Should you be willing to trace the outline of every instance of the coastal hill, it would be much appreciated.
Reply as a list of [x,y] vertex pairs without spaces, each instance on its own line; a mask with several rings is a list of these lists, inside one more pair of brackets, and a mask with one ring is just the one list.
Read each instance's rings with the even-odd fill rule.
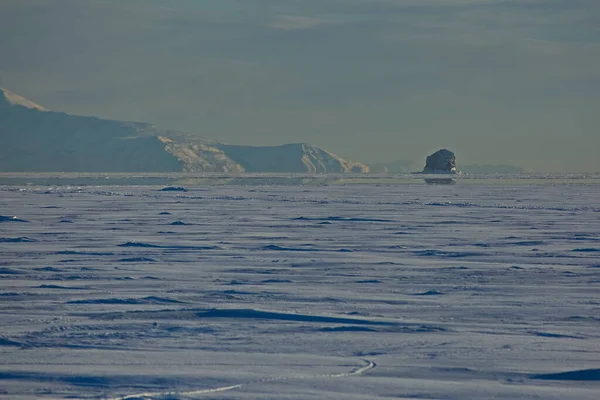
[[226,144],[194,134],[160,128],[147,123],[118,121],[51,111],[13,92],[0,88],[0,139],[4,145],[0,149],[0,171],[5,172],[233,172],[262,172],[285,173],[301,172],[318,173],[362,173],[369,172],[368,166],[342,158],[332,153],[309,144],[299,143],[276,146],[246,146]]

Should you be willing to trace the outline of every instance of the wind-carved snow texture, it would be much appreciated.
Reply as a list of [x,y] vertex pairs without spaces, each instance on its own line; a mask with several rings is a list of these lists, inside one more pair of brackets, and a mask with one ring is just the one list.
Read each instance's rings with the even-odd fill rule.
[[164,186],[54,186],[0,187],[0,399],[78,398],[113,399],[169,398],[252,399],[433,399],[595,399],[600,391],[600,227],[599,186],[591,184],[485,184],[430,186],[424,184],[288,186],[185,186],[185,190],[163,191]]

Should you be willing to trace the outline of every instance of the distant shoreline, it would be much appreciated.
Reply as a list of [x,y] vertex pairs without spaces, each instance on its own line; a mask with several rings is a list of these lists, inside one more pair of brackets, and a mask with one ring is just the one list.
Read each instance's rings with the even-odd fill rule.
[[445,174],[435,175],[420,173],[382,174],[358,174],[336,173],[329,174],[307,173],[240,173],[236,174],[220,173],[151,173],[78,173],[74,172],[62,173],[0,172],[0,186],[157,186],[180,185],[200,186],[205,185],[357,185],[399,185],[406,184],[426,185],[426,179],[451,178],[458,185],[489,184],[507,185],[536,184],[600,184],[600,173],[571,173],[549,174],[545,173],[497,174]]

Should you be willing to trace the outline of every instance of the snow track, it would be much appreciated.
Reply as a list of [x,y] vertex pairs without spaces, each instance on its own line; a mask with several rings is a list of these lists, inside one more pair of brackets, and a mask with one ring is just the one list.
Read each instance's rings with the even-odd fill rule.
[[188,391],[152,392],[139,393],[118,397],[109,398],[106,400],[140,400],[168,398],[185,396],[194,396],[222,392],[241,388],[247,386],[279,381],[298,380],[317,378],[335,379],[361,375],[375,368],[377,363],[369,360],[363,360],[366,365],[354,369],[348,372],[332,374],[322,374],[283,376],[278,376],[261,379],[238,384],[213,388]]

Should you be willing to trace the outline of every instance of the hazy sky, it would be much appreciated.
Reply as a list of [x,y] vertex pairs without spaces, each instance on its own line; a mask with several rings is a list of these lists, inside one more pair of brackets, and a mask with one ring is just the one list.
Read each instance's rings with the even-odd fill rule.
[[268,145],[306,141],[355,160],[366,162],[420,159],[445,146],[457,153],[458,163],[511,163],[536,171],[600,171],[600,0],[0,0],[0,85],[50,108],[66,112],[117,119],[152,122],[163,127],[184,130],[229,143]]

